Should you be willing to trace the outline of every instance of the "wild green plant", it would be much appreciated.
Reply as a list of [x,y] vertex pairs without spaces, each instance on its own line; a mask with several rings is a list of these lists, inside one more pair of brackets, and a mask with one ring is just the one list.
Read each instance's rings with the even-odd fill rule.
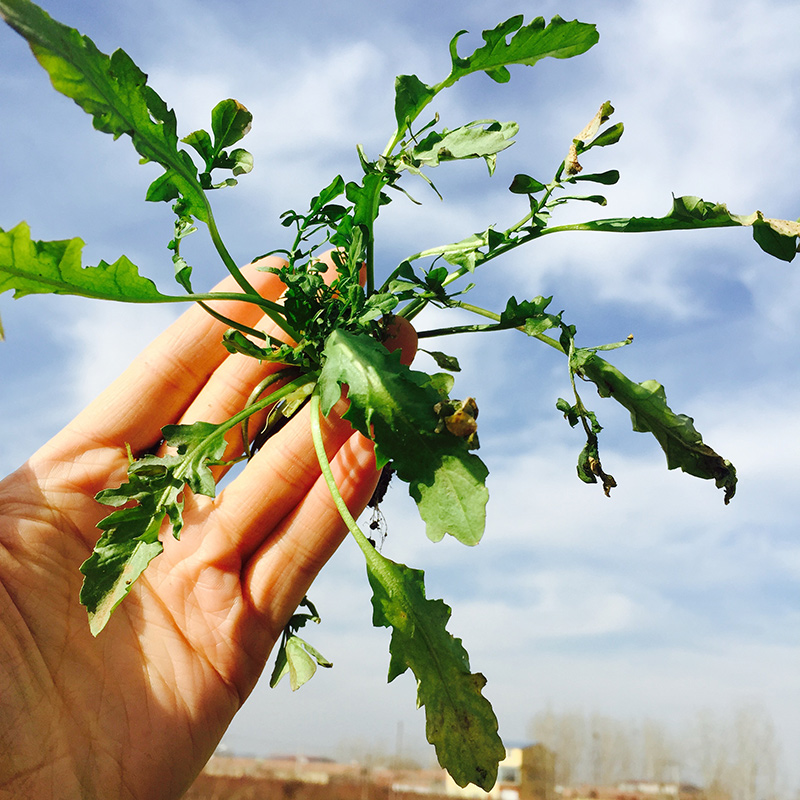
[[[616,484],[601,464],[598,443],[601,426],[577,389],[580,382],[593,384],[601,396],[613,398],[630,412],[633,430],[652,433],[666,454],[668,467],[716,482],[728,504],[736,489],[735,467],[703,442],[690,417],[672,412],[659,382],[634,383],[599,354],[630,344],[631,339],[596,347],[578,346],[576,328],[551,308],[552,298],[509,298],[503,308],[485,309],[464,299],[488,262],[548,235],[577,230],[623,233],[747,226],[764,252],[790,262],[798,251],[799,223],[767,218],[759,211],[744,217],[696,197],[678,197],[663,217],[607,218],[554,226],[550,214],[563,203],[606,204],[605,198],[582,189],[617,184],[619,171],[584,172],[582,164],[592,149],[614,145],[624,133],[622,123],[608,124],[615,110],[605,101],[583,131],[567,141],[567,154],[548,179],[518,173],[508,189],[519,198],[519,218],[506,228],[496,226],[411,254],[390,270],[375,262],[375,220],[396,193],[405,194],[405,172],[432,184],[428,172],[444,162],[482,158],[492,176],[498,155],[513,143],[518,124],[483,119],[447,128],[429,108],[440,93],[473,73],[485,73],[499,84],[511,80],[510,66],[533,66],[544,57],[567,58],[584,53],[599,40],[595,26],[577,21],[511,18],[483,34],[483,44],[468,55],[460,53],[461,30],[450,41],[451,70],[439,83],[427,84],[415,75],[400,75],[395,82],[395,128],[381,154],[370,154],[358,146],[358,176],[350,181],[337,174],[310,201],[307,209],[284,212],[287,244],[253,260],[280,254],[286,265],[274,269],[287,288],[280,304],[260,296],[232,258],[214,219],[212,196],[253,170],[253,156],[238,145],[250,129],[252,114],[239,102],[226,98],[211,110],[211,128],[179,137],[176,117],[123,49],[106,56],[85,36],[56,21],[29,0],[0,0],[0,15],[25,38],[55,87],[92,116],[94,127],[117,138],[127,135],[143,162],[157,162],[165,171],[148,186],[146,200],[170,203],[175,216],[174,237],[169,243],[177,294],[164,294],[125,257],[84,267],[81,240],[37,241],[24,222],[0,234],[0,292],[65,294],[130,303],[198,303],[229,326],[221,342],[229,351],[281,365],[237,414],[221,424],[167,425],[162,432],[170,454],[131,456],[126,483],[100,491],[96,500],[114,509],[99,525],[102,533],[91,557],[80,567],[85,579],[80,597],[96,636],[152,559],[160,554],[166,529],[179,539],[185,493],[215,494],[215,479],[210,468],[222,462],[226,433],[242,425],[245,441],[268,438],[278,419],[286,420],[308,403],[318,460],[337,507],[364,555],[373,596],[373,624],[391,628],[389,681],[411,668],[418,684],[417,704],[425,706],[428,738],[456,783],[492,787],[504,752],[493,710],[481,692],[486,678],[470,671],[467,651],[446,629],[450,607],[426,596],[422,572],[386,559],[362,531],[340,497],[321,441],[320,414],[328,414],[346,386],[351,426],[374,440],[376,464],[406,483],[433,542],[449,535],[470,546],[479,542],[484,532],[487,468],[477,455],[477,402],[451,398],[457,361],[438,350],[430,352],[444,372],[431,374],[409,368],[382,346],[387,321],[397,315],[411,321],[427,306],[471,312],[476,322],[419,332],[420,339],[514,329],[562,354],[571,400],[559,399],[557,409],[586,436],[576,467],[581,481],[601,484],[607,495]],[[271,684],[288,674],[295,689],[328,660],[297,634],[318,613],[307,599],[281,637]],[[205,226],[222,263],[241,289],[238,293],[196,292],[180,245],[201,223]],[[274,337],[218,314],[207,303],[228,298],[257,305],[286,337]],[[248,419],[270,408],[270,424],[262,431],[248,431]],[[335,275],[328,277],[319,255],[332,247]],[[241,459],[251,458],[254,448],[247,443]]]

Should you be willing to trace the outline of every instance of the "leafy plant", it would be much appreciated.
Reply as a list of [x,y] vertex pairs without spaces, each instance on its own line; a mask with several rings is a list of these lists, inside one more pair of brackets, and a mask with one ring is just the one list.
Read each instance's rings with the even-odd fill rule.
[[[677,197],[663,217],[599,218],[571,224],[552,225],[551,212],[565,203],[607,204],[602,194],[583,193],[582,185],[609,186],[620,181],[618,170],[584,173],[582,163],[591,149],[614,145],[624,133],[622,123],[609,124],[615,108],[605,101],[583,130],[565,143],[567,154],[549,179],[518,173],[508,189],[520,199],[520,218],[506,228],[491,227],[413,254],[385,273],[375,260],[375,221],[409,172],[434,187],[428,172],[444,162],[483,158],[492,176],[498,155],[512,144],[518,124],[489,119],[444,128],[437,114],[421,116],[440,93],[471,74],[483,72],[499,84],[510,80],[512,66],[532,66],[545,57],[568,58],[584,53],[599,41],[595,26],[576,21],[511,18],[483,34],[483,45],[463,56],[458,32],[449,43],[451,70],[439,83],[427,84],[413,74],[395,79],[395,129],[382,153],[373,156],[358,147],[358,178],[333,177],[302,211],[288,210],[280,218],[290,237],[287,246],[263,255],[283,255],[286,264],[275,270],[287,288],[279,305],[260,296],[234,262],[216,225],[211,202],[215,190],[232,187],[253,168],[253,156],[238,145],[249,131],[252,117],[242,104],[227,98],[212,109],[210,128],[178,137],[176,116],[122,49],[105,56],[87,37],[56,21],[29,0],[0,0],[2,18],[25,38],[55,87],[92,116],[94,127],[117,138],[128,136],[143,162],[157,162],[164,170],[147,189],[146,200],[171,203],[175,218],[174,237],[169,243],[178,293],[165,295],[124,256],[92,267],[82,264],[82,240],[35,241],[25,222],[0,233],[0,292],[67,294],[133,303],[197,302],[219,318],[206,301],[232,298],[257,305],[286,335],[281,341],[229,318],[223,344],[230,351],[283,365],[227,422],[166,426],[162,432],[174,455],[131,457],[126,483],[100,492],[96,500],[114,509],[99,525],[102,533],[91,557],[80,567],[85,577],[81,597],[95,636],[161,548],[166,527],[179,538],[186,491],[213,496],[216,485],[210,467],[222,459],[226,433],[268,408],[271,420],[288,418],[309,402],[317,457],[334,499],[365,558],[373,599],[373,624],[391,629],[389,681],[411,668],[418,683],[418,703],[426,708],[427,736],[456,783],[492,787],[504,751],[494,713],[482,693],[485,677],[471,671],[463,645],[446,630],[450,609],[441,601],[426,598],[423,573],[385,558],[361,530],[340,497],[321,443],[320,414],[328,414],[346,385],[350,406],[346,415],[352,426],[374,440],[376,463],[406,483],[433,542],[449,534],[468,546],[478,544],[484,531],[487,468],[477,455],[477,402],[451,398],[458,361],[439,351],[429,351],[444,373],[429,374],[409,368],[380,344],[394,314],[412,321],[428,305],[473,313],[475,323],[419,332],[420,338],[515,329],[564,355],[571,400],[559,399],[557,409],[586,435],[576,468],[580,479],[611,492],[617,481],[603,469],[598,448],[601,425],[576,388],[585,381],[630,411],[633,430],[651,432],[666,454],[667,466],[716,482],[728,504],[736,489],[735,467],[703,442],[690,417],[671,411],[663,387],[654,381],[634,382],[598,354],[631,344],[632,339],[595,347],[578,346],[576,328],[551,309],[552,298],[509,298],[503,309],[489,310],[464,300],[480,267],[501,256],[553,233],[582,230],[621,233],[750,226],[756,243],[769,254],[790,262],[798,251],[800,223],[767,218],[759,211],[743,217],[697,197]],[[320,615],[308,599],[291,619],[279,646],[271,686],[287,674],[296,689],[329,662],[296,632]],[[196,292],[180,244],[202,222],[224,266],[241,288],[238,294]],[[333,247],[335,274],[328,280],[318,254]],[[261,442],[275,429],[272,424],[253,432]]]

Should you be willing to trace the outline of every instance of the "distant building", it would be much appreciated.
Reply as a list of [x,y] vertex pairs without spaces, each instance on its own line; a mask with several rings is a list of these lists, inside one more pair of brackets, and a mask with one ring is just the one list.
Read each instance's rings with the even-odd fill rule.
[[459,787],[448,774],[445,780],[446,792],[450,797],[484,800],[489,797],[493,800],[555,800],[555,755],[541,743],[524,747],[514,747],[506,749],[506,758],[499,764],[497,781],[492,789],[486,792],[471,784],[466,787]]
[[662,782],[647,780],[629,780],[606,786],[590,784],[558,788],[562,800],[730,800],[729,797],[714,797],[700,788],[689,783]]
[[[462,789],[440,768],[428,770],[398,768],[390,766],[365,766],[356,762],[340,763],[326,758],[293,756],[266,758],[246,758],[223,754],[215,754],[186,796],[188,800],[203,800],[227,796],[224,792],[238,791],[242,797],[258,797],[264,800],[417,800],[422,794],[433,800],[563,800],[556,797],[554,781],[555,758],[552,752],[541,744],[506,749],[506,757],[499,765],[497,782],[491,791],[487,793],[471,785]],[[246,790],[257,794],[242,794]]]

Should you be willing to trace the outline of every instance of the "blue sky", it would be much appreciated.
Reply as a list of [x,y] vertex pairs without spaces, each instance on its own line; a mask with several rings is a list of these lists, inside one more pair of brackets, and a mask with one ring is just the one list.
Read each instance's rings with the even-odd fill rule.
[[[798,268],[766,257],[743,230],[636,236],[573,234],[551,237],[497,265],[476,292],[474,301],[500,307],[508,296],[552,295],[585,346],[635,336],[635,343],[610,359],[633,379],[662,381],[672,409],[693,416],[706,441],[738,466],[740,490],[728,508],[712,484],[668,471],[654,440],[631,432],[627,412],[585,392],[604,427],[604,465],[620,482],[611,500],[576,479],[574,464],[582,443],[553,407],[570,390],[562,360],[520,336],[443,341],[439,346],[462,360],[456,394],[478,397],[483,458],[491,470],[487,536],[477,549],[429,543],[401,486],[388,498],[386,555],[426,570],[429,594],[453,605],[452,631],[463,638],[509,740],[526,739],[530,717],[543,707],[595,711],[634,721],[649,717],[684,731],[702,708],[724,716],[747,702],[762,705],[775,721],[789,782],[800,783],[791,756],[800,750],[800,566],[795,479],[800,393],[796,355],[800,298]],[[438,3],[265,3],[52,1],[46,10],[91,36],[102,50],[124,47],[175,111],[183,134],[204,125],[215,102],[235,96],[255,114],[247,145],[256,158],[256,170],[217,202],[218,223],[241,262],[284,242],[278,214],[300,204],[338,173],[356,176],[356,142],[376,153],[392,133],[392,79],[402,72],[438,81],[448,70],[447,42],[458,29],[469,29],[463,48],[476,44],[479,31],[519,12],[597,22],[601,43],[582,57],[517,69],[505,87],[476,75],[436,103],[446,126],[489,116],[521,122],[517,144],[500,156],[493,180],[482,164],[444,165],[435,177],[445,204],[419,183],[412,192],[424,206],[395,201],[380,222],[380,256],[390,270],[402,256],[521,216],[507,187],[516,171],[549,178],[574,137],[606,99],[627,129],[619,145],[586,155],[592,171],[618,168],[623,175],[601,216],[659,215],[670,209],[671,193],[727,203],[731,211],[797,220],[800,112],[800,6],[777,0],[643,2],[572,0],[526,4],[484,0]],[[167,207],[141,202],[154,168],[140,167],[129,144],[98,134],[73,103],[55,94],[19,36],[0,28],[0,227],[28,220],[37,239],[84,238],[87,264],[126,254],[162,287],[169,287],[171,219]],[[296,694],[259,686],[225,738],[239,752],[333,752],[340,743],[359,741],[392,750],[400,722],[406,749],[422,753],[423,721],[409,676],[385,686],[387,633],[370,627],[369,594],[358,552],[346,544],[321,576],[311,595],[324,617],[313,641],[337,665]],[[8,340],[0,348],[0,469],[9,472],[94,396],[173,316],[171,309],[97,305],[80,299],[1,296],[0,306]],[[207,247],[191,242],[198,285],[221,274]]]

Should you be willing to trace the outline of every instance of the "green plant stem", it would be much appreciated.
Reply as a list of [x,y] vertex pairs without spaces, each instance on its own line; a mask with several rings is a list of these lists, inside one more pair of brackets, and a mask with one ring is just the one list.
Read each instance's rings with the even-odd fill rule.
[[[430,338],[461,333],[469,333],[490,332],[515,329],[524,332],[524,328],[520,326],[512,326],[500,324],[494,325],[468,325],[422,331],[418,332],[418,339]],[[452,305],[493,320],[500,323],[501,316],[489,310],[461,301],[454,301]],[[544,334],[534,334],[532,338],[536,338],[561,353],[566,354],[562,346],[559,342]]]
[[[216,435],[220,432],[224,433],[240,424],[255,413],[280,400],[306,385],[316,382],[317,373],[306,373],[285,384],[269,395],[255,402],[219,425],[212,435]],[[286,375],[286,371],[281,371],[282,375]]]
[[219,321],[223,323],[244,333],[264,341],[269,337],[262,331],[257,330],[237,322],[214,310],[204,302],[200,301],[199,304],[207,313]]
[[[316,376],[304,375],[286,384],[279,389],[228,419],[214,428],[213,432],[193,448],[203,451],[209,439],[216,438],[224,434],[241,423],[251,415],[290,394],[310,381],[316,380]],[[183,479],[187,470],[191,469],[191,459],[186,457],[184,469],[175,469],[175,479]],[[167,487],[157,498],[156,502],[157,508],[162,506],[171,488]]]
[[368,235],[366,245],[366,296],[369,297],[375,292],[374,266],[374,234],[373,230],[374,224],[368,225]]
[[431,329],[417,332],[418,339],[423,339],[465,333],[478,333],[508,330],[509,326],[489,325],[465,325],[461,326],[455,326],[447,328]]
[[[255,404],[266,389],[274,383],[297,371],[293,369],[284,369],[272,374],[260,382],[250,395],[244,409],[248,409]],[[249,415],[241,422],[242,430],[242,437],[245,449],[245,456],[249,460],[253,455],[249,439]]]
[[312,437],[317,457],[323,477],[325,480],[337,509],[349,531],[353,536],[367,559],[373,568],[379,568],[381,559],[360,528],[348,508],[338,489],[324,446],[320,421],[321,412],[319,394],[316,390],[311,396],[310,407],[311,429]]
[[206,205],[208,216],[208,229],[213,243],[227,270],[249,298],[259,298],[259,302],[253,299],[249,300],[263,307],[266,315],[291,337],[297,340],[298,334],[286,321],[283,315],[281,307],[277,304],[262,298],[246,278],[228,251],[221,237],[210,205],[206,196]]
[[576,403],[575,407],[580,418],[582,426],[588,440],[594,435],[587,419],[587,410],[578,392],[575,377],[575,372],[572,365],[572,361],[574,353],[574,340],[571,340],[568,354],[569,372],[570,381]]
[[214,311],[206,306],[206,302],[218,300],[244,302],[248,302],[260,307],[269,318],[282,330],[295,341],[299,340],[300,334],[285,320],[283,307],[279,304],[269,300],[256,293],[248,294],[230,292],[193,293],[185,296],[165,296],[165,299],[151,302],[180,302],[193,301],[197,302],[209,313],[216,318],[232,327],[242,330],[261,339],[266,339],[266,335],[262,332],[244,326]]
[[212,241],[226,268],[246,294],[258,294],[254,288],[245,277],[228,251],[220,235],[210,204],[206,197],[206,204],[208,216],[208,220],[207,224]]

